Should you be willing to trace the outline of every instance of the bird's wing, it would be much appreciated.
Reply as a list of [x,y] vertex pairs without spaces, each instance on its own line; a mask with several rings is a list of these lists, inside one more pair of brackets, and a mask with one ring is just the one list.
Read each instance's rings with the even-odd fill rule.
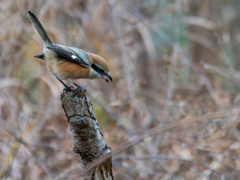
[[80,58],[87,64],[90,64],[90,61],[89,63],[90,58],[87,52],[81,49],[74,47],[69,47],[68,48],[72,50],[70,51],[72,51]]
[[[58,54],[60,56],[64,58],[69,61],[73,62],[85,67],[89,67],[90,63],[89,65],[89,61],[88,58],[84,53],[80,52],[84,50],[79,51],[79,49],[77,48],[70,47],[54,44],[53,46],[49,47],[47,47],[47,48],[52,50]],[[78,50],[77,52],[75,51]]]

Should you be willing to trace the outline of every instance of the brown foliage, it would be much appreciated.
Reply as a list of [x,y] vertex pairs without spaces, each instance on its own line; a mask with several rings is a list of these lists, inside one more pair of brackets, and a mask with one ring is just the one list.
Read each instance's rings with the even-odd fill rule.
[[63,86],[47,70],[43,61],[32,57],[42,51],[41,39],[27,17],[27,9],[32,10],[39,18],[54,43],[75,46],[100,55],[109,62],[114,83],[108,84],[103,80],[77,80],[78,83],[86,89],[105,139],[116,153],[113,159],[114,177],[118,179],[238,179],[239,175],[240,134],[239,115],[239,78],[240,58],[239,13],[240,4],[239,0],[220,0],[202,1],[178,0],[174,1],[158,0],[143,1],[139,0],[102,0],[57,1],[3,0],[0,4],[0,139],[0,177],[4,179],[78,179],[82,177],[79,162],[74,153],[70,151],[73,145],[73,139],[59,100]]

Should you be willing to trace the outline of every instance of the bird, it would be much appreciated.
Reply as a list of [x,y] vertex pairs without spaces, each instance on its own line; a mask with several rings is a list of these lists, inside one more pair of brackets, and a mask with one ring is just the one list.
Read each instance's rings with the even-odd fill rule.
[[28,16],[30,20],[35,27],[40,36],[43,41],[43,54],[35,55],[34,57],[45,60],[46,66],[49,71],[68,89],[70,89],[70,86],[67,86],[62,80],[66,80],[73,84],[79,88],[83,88],[73,81],[73,79],[103,79],[107,82],[112,82],[112,78],[110,74],[109,66],[105,59],[97,55],[83,50],[76,47],[70,47],[62,45],[52,43],[48,35],[42,25],[38,19],[32,11],[28,10]]

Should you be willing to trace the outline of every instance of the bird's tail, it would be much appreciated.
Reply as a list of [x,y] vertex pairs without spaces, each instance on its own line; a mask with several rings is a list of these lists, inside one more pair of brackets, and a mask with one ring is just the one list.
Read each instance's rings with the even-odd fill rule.
[[44,46],[47,47],[51,47],[53,44],[50,39],[42,25],[38,19],[34,14],[32,14],[34,13],[28,10],[28,16],[30,20],[35,27],[42,39],[44,43]]

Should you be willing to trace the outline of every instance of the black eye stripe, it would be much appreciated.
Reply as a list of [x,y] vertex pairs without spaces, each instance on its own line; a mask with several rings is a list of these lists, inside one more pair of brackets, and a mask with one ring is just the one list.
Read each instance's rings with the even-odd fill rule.
[[106,72],[101,68],[94,64],[92,64],[91,67],[96,71],[101,74],[106,74]]

